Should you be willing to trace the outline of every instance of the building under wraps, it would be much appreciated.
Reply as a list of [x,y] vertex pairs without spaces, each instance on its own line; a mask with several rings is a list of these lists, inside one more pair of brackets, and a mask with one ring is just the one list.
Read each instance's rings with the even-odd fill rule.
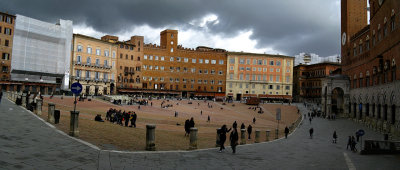
[[28,90],[36,92],[40,90],[43,93],[49,93],[61,90],[68,90],[69,86],[69,79],[71,48],[73,28],[72,27],[72,21],[60,19],[58,24],[48,23],[20,15],[16,15],[17,17],[15,27],[13,46],[12,52],[13,54],[13,59],[11,63],[11,81],[23,82],[24,86],[22,90]]

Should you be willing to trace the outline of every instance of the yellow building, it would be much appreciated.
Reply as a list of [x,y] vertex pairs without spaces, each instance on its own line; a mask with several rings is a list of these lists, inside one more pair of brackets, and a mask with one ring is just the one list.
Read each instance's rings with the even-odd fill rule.
[[257,97],[263,100],[292,100],[293,71],[294,57],[279,55],[277,55],[236,52],[228,52],[226,87],[226,96],[231,99],[236,100],[240,100],[252,97]]
[[115,86],[116,70],[116,65],[117,45],[111,42],[105,41],[100,40],[95,38],[83,35],[77,34],[73,34],[73,48],[71,60],[72,67],[71,68],[71,84],[78,81],[83,85],[83,89],[81,94],[92,95],[104,95],[115,94],[116,90]]

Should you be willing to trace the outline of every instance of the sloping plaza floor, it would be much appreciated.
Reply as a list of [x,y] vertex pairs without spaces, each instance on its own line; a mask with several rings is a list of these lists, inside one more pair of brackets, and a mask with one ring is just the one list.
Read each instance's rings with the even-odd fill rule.
[[[236,154],[232,154],[230,147],[220,154],[216,148],[192,151],[136,152],[111,151],[101,150],[94,146],[68,136],[49,125],[31,113],[9,101],[4,97],[0,105],[0,169],[386,169],[398,169],[400,165],[400,157],[396,155],[362,155],[346,150],[347,136],[353,135],[356,130],[363,129],[367,132],[363,139],[382,139],[382,135],[375,132],[351,121],[343,119],[333,121],[317,118],[313,120],[311,125],[306,119],[288,139],[281,139],[271,142],[238,146]],[[332,143],[332,134],[335,129],[339,137],[337,145]],[[314,138],[310,140],[308,131],[312,126],[314,130]],[[299,105],[302,113],[307,113],[306,109]]]

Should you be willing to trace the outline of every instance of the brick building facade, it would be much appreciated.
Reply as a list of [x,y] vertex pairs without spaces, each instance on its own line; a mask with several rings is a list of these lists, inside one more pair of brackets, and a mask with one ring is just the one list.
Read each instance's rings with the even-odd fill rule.
[[253,53],[233,52],[228,52],[228,61],[226,69],[227,74],[226,81],[226,96],[231,99],[236,100],[240,100],[252,97],[257,97],[266,100],[291,100],[292,98],[293,70],[294,58],[292,57],[280,55],[260,54]]
[[370,24],[363,18],[367,18],[367,4],[366,0],[360,0],[354,1],[346,0],[342,0],[342,53],[343,73],[349,77],[351,83],[350,87],[349,116],[372,127],[385,133],[390,133],[394,136],[400,136],[400,101],[395,99],[400,97],[400,67],[398,67],[400,59],[400,19],[399,15],[400,7],[400,2],[397,0],[369,0],[370,8]]
[[321,63],[308,65],[301,64],[294,67],[294,71],[293,76],[294,80],[293,95],[297,102],[302,102],[306,101],[321,104],[322,81],[322,80],[330,75],[334,71],[341,67],[340,63],[325,62]]
[[11,82],[10,79],[11,64],[12,54],[13,39],[14,31],[15,17],[16,16],[5,13],[0,12],[0,51],[1,59],[0,63],[1,67],[0,74],[0,89],[3,90],[12,90],[16,84],[21,84],[19,83]]
[[225,96],[226,59],[226,51],[222,49],[216,49],[205,47],[198,47],[195,49],[185,48],[178,44],[178,30],[165,30],[160,33],[160,46],[153,44],[148,44],[144,45],[144,56],[142,62],[142,72],[143,70],[142,85],[143,89],[140,93],[170,95],[186,97],[221,97]]

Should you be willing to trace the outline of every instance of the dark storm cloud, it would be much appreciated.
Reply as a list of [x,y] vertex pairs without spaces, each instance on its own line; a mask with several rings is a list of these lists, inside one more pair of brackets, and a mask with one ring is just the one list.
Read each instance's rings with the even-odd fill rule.
[[276,51],[281,51],[289,55],[293,55],[303,52],[313,52],[322,56],[338,54],[340,49],[340,29],[339,6],[334,3],[338,0],[217,0],[94,0],[90,1],[86,0],[0,0],[0,10],[31,17],[50,22],[56,22],[59,18],[72,20],[76,24],[84,23],[99,31],[111,34],[129,29],[135,26],[146,24],[155,28],[182,26],[188,29],[200,29],[187,23],[193,20],[201,18],[208,14],[214,14],[218,16],[218,25],[211,22],[207,24],[209,33],[222,35],[226,37],[236,36],[240,30],[254,30],[251,38],[258,41],[257,48],[273,47]]

